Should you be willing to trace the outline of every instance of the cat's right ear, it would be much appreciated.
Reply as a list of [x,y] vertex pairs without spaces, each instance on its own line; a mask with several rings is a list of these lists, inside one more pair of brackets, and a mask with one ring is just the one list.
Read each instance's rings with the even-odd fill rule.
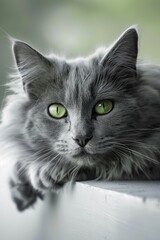
[[[13,44],[13,51],[18,70],[21,76],[23,84],[25,90],[31,98],[37,98],[39,93],[37,92],[44,83],[43,83],[45,77],[49,72],[50,67],[50,63],[48,59],[47,59],[40,53],[34,49],[24,42],[20,41],[14,41]],[[43,77],[43,81],[42,80]]]
[[[137,30],[134,26],[129,28],[128,28],[118,39],[113,45],[107,54],[103,57],[101,61],[101,65],[105,67],[103,68],[108,68],[112,69],[116,74],[116,70],[117,71],[119,75],[120,69],[124,69],[134,75],[135,75],[136,71],[136,66],[138,50],[138,35]],[[124,76],[124,72],[123,70],[123,74]]]

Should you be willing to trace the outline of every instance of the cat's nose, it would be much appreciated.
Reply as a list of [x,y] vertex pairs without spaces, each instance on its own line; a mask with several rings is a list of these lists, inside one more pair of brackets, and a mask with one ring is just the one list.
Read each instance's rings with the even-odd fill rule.
[[91,140],[93,136],[78,136],[74,137],[76,138],[72,137],[73,139],[79,146],[84,147],[85,147],[86,144]]

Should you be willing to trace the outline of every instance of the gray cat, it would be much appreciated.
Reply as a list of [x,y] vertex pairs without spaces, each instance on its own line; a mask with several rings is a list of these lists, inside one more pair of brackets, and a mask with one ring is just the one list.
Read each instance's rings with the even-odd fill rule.
[[57,191],[68,181],[99,179],[159,179],[160,173],[160,67],[148,64],[139,63],[137,59],[138,47],[137,48],[138,37],[136,29],[132,27],[125,31],[115,43],[108,49],[100,48],[92,55],[86,58],[80,58],[69,60],[55,56],[45,57],[25,43],[20,41],[14,41],[13,48],[15,59],[19,73],[19,78],[8,85],[11,93],[8,97],[3,111],[0,129],[1,135],[1,144],[8,145],[8,151],[15,151],[10,157],[15,159],[14,173],[10,181],[12,197],[16,204],[17,208],[21,211],[34,204],[37,198],[42,198],[47,191]]

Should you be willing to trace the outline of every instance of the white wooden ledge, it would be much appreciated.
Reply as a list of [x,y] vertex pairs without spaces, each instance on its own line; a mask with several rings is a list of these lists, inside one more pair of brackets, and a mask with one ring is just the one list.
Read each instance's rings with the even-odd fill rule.
[[95,182],[77,183],[73,189],[66,188],[57,198],[51,196],[45,204],[46,208],[44,211],[44,221],[42,231],[40,232],[41,240],[119,240],[160,240],[160,182],[131,182]]
[[133,182],[129,181],[111,182],[80,182],[75,184],[74,187],[68,186],[58,195],[56,197],[52,195],[47,198],[44,202],[39,201],[33,209],[29,209],[22,213],[18,212],[11,200],[7,184],[6,177],[7,175],[4,170],[0,172],[0,240],[80,240],[160,240],[160,182]]

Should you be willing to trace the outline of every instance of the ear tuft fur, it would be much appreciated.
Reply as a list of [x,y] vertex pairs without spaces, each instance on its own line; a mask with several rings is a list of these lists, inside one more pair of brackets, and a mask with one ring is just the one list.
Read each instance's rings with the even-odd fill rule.
[[130,27],[124,32],[112,46],[109,52],[102,58],[101,63],[104,66],[110,64],[108,65],[115,66],[115,65],[122,66],[126,66],[126,68],[136,69],[136,64],[138,52],[138,36],[137,29],[134,27]]
[[35,95],[37,95],[37,89],[41,89],[39,87],[43,85],[43,89],[44,89],[45,81],[46,80],[49,73],[49,70],[51,65],[48,59],[46,58],[40,53],[34,49],[24,42],[17,40],[13,42],[13,51],[15,58],[16,63],[22,79],[23,85],[25,90],[28,94],[30,98],[35,98]]

